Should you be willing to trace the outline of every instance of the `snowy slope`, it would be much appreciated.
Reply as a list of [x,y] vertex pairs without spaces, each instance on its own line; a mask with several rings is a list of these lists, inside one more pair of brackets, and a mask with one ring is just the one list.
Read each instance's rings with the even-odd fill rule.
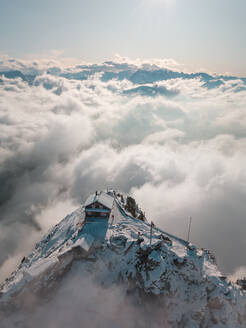
[[[197,248],[176,237],[164,232],[157,228],[153,228],[153,233],[150,237],[150,223],[133,218],[124,208],[125,196],[114,194],[115,199],[109,220],[100,218],[89,221],[85,220],[85,214],[83,206],[66,217],[49,232],[36,246],[30,255],[23,259],[17,270],[5,281],[0,290],[0,307],[3,316],[7,310],[9,314],[21,310],[26,305],[23,301],[30,293],[43,299],[54,291],[59,289],[69,274],[78,273],[84,277],[89,277],[98,285],[108,288],[121,285],[121,296],[125,298],[134,298],[134,302],[144,308],[144,315],[152,316],[151,325],[145,320],[146,326],[161,327],[222,327],[239,328],[246,327],[246,294],[240,287],[229,282],[218,270],[214,258],[209,251]],[[139,327],[135,322],[132,327]],[[145,327],[143,321],[139,326]],[[125,328],[132,325],[126,323]]]

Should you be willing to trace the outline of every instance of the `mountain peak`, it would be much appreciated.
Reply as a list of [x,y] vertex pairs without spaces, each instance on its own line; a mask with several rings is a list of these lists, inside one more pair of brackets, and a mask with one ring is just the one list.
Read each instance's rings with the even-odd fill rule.
[[[59,292],[69,285],[68,281],[79,280],[76,286],[81,292],[75,297],[78,304],[82,304],[78,323],[83,325],[97,307],[91,323],[91,327],[104,327],[113,322],[114,326],[121,327],[121,323],[115,318],[111,311],[104,309],[104,302],[98,295],[102,293],[108,296],[109,292],[117,290],[117,300],[109,301],[111,309],[116,307],[116,303],[121,299],[119,309],[124,304],[123,314],[129,315],[129,307],[134,308],[135,314],[130,316],[124,327],[245,327],[246,319],[246,296],[242,288],[229,282],[218,270],[213,256],[209,251],[198,248],[177,237],[164,232],[147,221],[143,212],[131,196],[111,190],[106,191],[97,191],[88,197],[84,205],[66,217],[58,224],[37,244],[31,254],[24,258],[16,271],[5,281],[0,290],[0,308],[3,314],[8,313],[17,320],[22,316],[23,327],[27,327],[27,322],[31,317],[33,322],[43,308],[52,318],[61,299]],[[80,288],[86,282],[90,287],[87,295]],[[74,295],[71,288],[67,288],[66,291],[73,302]],[[31,297],[38,301],[31,304],[25,300]],[[74,314],[72,307],[69,312]]]

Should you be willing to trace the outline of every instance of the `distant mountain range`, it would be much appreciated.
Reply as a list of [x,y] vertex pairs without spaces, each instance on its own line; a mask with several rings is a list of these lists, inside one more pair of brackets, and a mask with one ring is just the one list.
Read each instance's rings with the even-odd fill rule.
[[[198,79],[203,83],[203,87],[209,89],[216,88],[224,84],[225,81],[241,81],[246,86],[246,77],[241,77],[222,75],[211,75],[203,72],[193,73],[186,73],[167,69],[163,69],[156,67],[145,69],[132,65],[124,64],[120,64],[112,62],[106,62],[101,65],[87,65],[77,66],[72,69],[67,69],[63,71],[57,67],[51,67],[46,70],[30,70],[30,68],[26,74],[26,69],[18,70],[8,70],[0,71],[0,76],[11,79],[19,78],[32,85],[34,82],[36,77],[44,73],[62,77],[67,79],[82,80],[86,80],[90,78],[95,74],[99,74],[102,81],[107,82],[113,79],[121,81],[125,79],[130,81],[134,84],[138,85],[151,84],[172,79]],[[159,94],[166,95],[165,92],[158,92]],[[139,89],[141,93],[143,89]],[[149,95],[148,91],[146,95]]]

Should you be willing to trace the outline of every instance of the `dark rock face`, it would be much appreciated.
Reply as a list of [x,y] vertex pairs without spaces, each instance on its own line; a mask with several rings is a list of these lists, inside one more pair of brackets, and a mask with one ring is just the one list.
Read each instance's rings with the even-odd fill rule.
[[246,278],[242,278],[244,279],[238,279],[236,283],[240,286],[241,286],[243,290],[246,290]]

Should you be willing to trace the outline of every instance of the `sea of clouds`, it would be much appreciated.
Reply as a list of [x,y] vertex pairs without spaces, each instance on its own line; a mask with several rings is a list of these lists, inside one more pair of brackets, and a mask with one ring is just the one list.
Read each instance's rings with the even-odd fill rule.
[[[199,246],[213,250],[221,270],[226,274],[246,274],[246,248],[246,172],[245,168],[246,158],[246,79],[230,76],[221,76],[193,73],[182,73],[172,60],[132,61],[126,58],[119,58],[100,64],[76,64],[72,66],[57,60],[22,61],[6,57],[0,60],[0,259],[0,280],[6,277],[25,253],[29,252],[33,246],[49,228],[82,203],[91,192],[109,187],[132,193],[148,218],[165,231],[186,238],[189,217],[192,216],[191,241]],[[171,67],[173,74],[168,71]]]

